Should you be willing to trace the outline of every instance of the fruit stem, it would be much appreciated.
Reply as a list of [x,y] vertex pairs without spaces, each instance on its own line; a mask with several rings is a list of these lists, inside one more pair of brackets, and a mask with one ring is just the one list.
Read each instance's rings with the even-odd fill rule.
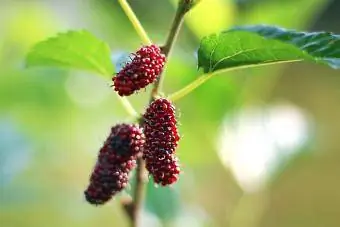
[[138,115],[138,114],[135,109],[134,109],[132,105],[126,97],[122,97],[118,95],[117,96],[119,100],[123,106],[124,108],[131,117],[137,117]]
[[[181,27],[182,26],[185,14],[191,9],[192,5],[191,0],[180,0],[177,8],[176,13],[174,18],[167,38],[165,44],[162,48],[162,52],[166,57],[168,62],[168,57],[169,57],[176,41]],[[165,76],[163,72],[156,81],[154,85],[154,87],[151,94],[154,99],[158,94],[161,89],[164,79]]]
[[149,37],[138,19],[135,14],[126,0],[118,0],[122,8],[132,24],[134,28],[142,40],[144,44],[149,45],[153,44],[152,43],[151,39]]

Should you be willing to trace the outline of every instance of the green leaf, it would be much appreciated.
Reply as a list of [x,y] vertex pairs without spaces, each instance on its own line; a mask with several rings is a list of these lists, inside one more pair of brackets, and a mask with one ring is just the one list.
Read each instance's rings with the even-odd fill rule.
[[79,31],[70,31],[65,33],[61,33],[56,36],[36,44],[27,55],[26,60],[26,67],[41,66],[64,67],[90,71],[107,76],[112,75],[114,69],[110,57],[110,49],[108,45],[94,36],[90,32],[83,30]]
[[214,34],[204,38],[201,42],[198,52],[198,68],[202,67],[205,73],[226,69],[241,67],[245,67],[258,66],[286,62],[303,61],[303,60],[320,63],[324,64],[336,69],[340,69],[340,35],[336,35],[326,32],[312,32],[314,33],[299,32],[292,30],[286,30],[278,27],[259,25],[257,26],[252,26],[236,27],[230,30],[218,34]]
[[165,222],[175,218],[178,214],[180,212],[181,206],[178,189],[177,184],[172,187],[156,187],[154,182],[151,178],[147,184],[146,201],[145,206],[148,211],[154,214],[161,220]]

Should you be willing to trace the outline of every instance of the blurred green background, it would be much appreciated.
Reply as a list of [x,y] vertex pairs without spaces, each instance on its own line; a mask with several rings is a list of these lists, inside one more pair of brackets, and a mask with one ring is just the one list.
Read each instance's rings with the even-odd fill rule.
[[[143,217],[143,226],[238,227],[340,227],[340,145],[338,138],[340,131],[340,72],[323,66],[301,63],[285,65],[250,69],[219,75],[214,78],[177,103],[182,138],[178,151],[183,171],[179,183],[169,188],[156,188],[149,182]],[[87,226],[128,226],[128,221],[120,206],[119,199],[130,193],[128,189],[113,201],[101,207],[93,207],[85,202],[83,194],[98,151],[111,126],[116,123],[130,120],[110,87],[110,78],[106,80],[90,73],[81,71],[49,68],[24,69],[25,54],[35,43],[55,34],[69,30],[86,29],[107,42],[111,47],[113,64],[120,65],[124,55],[138,48],[141,42],[116,0],[74,0],[70,1],[38,0],[0,0],[0,226],[6,227]],[[300,30],[324,30],[340,33],[340,0],[201,0],[200,4],[188,16],[166,71],[165,93],[169,94],[188,84],[198,76],[195,53],[201,37],[224,30],[234,25],[249,24],[272,24]],[[164,41],[175,10],[174,0],[130,0],[129,2],[154,41],[159,44]],[[149,96],[150,88],[136,96],[129,98],[141,113],[145,107]]]

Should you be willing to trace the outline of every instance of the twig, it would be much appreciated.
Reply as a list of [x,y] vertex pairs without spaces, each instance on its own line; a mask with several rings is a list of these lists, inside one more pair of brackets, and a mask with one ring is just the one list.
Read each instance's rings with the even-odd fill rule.
[[136,227],[140,226],[140,215],[142,208],[145,188],[146,176],[145,161],[141,158],[143,157],[139,157],[137,160],[136,180],[136,186],[135,184],[133,203],[132,217],[132,221],[131,225],[132,227]]
[[[165,45],[162,47],[162,51],[164,55],[168,58],[174,46],[175,40],[176,42],[181,27],[183,23],[183,21],[185,14],[189,11],[192,6],[192,1],[190,0],[180,0],[179,4],[178,5],[177,10],[170,29]],[[162,73],[156,81],[153,89],[151,93],[152,99],[156,98],[159,92],[160,89],[161,91],[162,84],[164,80],[164,73]]]

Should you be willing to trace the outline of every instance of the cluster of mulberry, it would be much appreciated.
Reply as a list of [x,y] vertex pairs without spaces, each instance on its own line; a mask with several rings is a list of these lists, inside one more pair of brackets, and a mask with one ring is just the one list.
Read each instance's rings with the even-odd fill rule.
[[132,54],[133,59],[128,63],[123,68],[113,79],[114,87],[115,91],[117,91],[120,96],[128,96],[132,94],[136,91],[141,89],[145,87],[149,84],[155,81],[162,71],[165,64],[165,56],[161,52],[160,48],[154,44],[149,46],[145,46],[138,50],[136,53]]
[[[136,165],[136,157],[141,154],[146,163],[146,167],[150,175],[154,178],[154,182],[163,186],[169,185],[177,181],[180,171],[178,160],[175,153],[178,142],[180,138],[177,129],[177,124],[175,116],[175,108],[167,99],[161,98],[152,102],[146,111],[143,117],[143,124],[141,128],[135,125],[121,124],[112,127],[110,134],[99,152],[98,159],[90,178],[90,184],[84,193],[87,201],[92,204],[97,205],[103,204],[109,200],[116,194],[124,189],[128,183],[129,179],[129,174]],[[120,96],[127,96],[155,81],[158,75],[162,72],[165,62],[165,57],[158,46],[153,45],[143,47],[134,54],[131,62],[127,63],[123,69],[113,78],[114,88]]]
[[146,141],[143,156],[146,161],[146,167],[149,172],[154,178],[154,182],[163,185],[163,186],[171,184],[177,181],[180,170],[178,163],[178,160],[175,155],[175,151],[180,137],[177,130],[175,114],[175,107],[167,100],[162,98],[156,100],[150,104],[144,115],[144,132],[146,137]]
[[113,196],[125,188],[128,183],[130,171],[135,167],[137,155],[142,151],[145,139],[142,129],[135,125],[119,124],[112,128],[109,136],[102,147],[99,152],[97,163],[90,177],[90,183],[85,192],[85,197],[88,202],[96,205],[103,204],[109,200]]

